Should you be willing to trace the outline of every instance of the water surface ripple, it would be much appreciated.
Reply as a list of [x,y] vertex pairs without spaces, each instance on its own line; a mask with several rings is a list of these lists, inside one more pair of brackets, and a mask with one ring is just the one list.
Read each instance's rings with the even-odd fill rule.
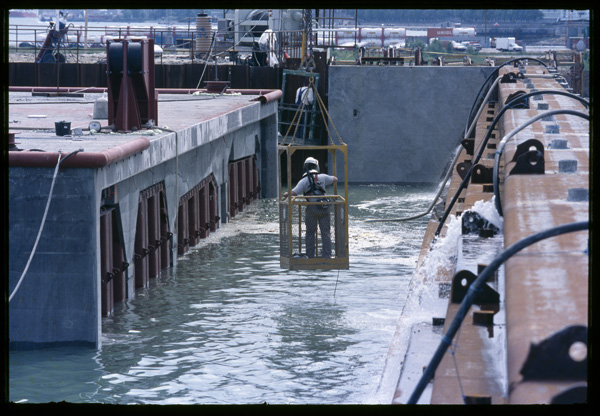
[[363,219],[411,216],[426,210],[435,194],[435,186],[399,185],[356,185],[350,187],[350,271],[287,271],[279,267],[278,246],[277,201],[260,199],[178,261],[177,267],[164,272],[134,298],[116,305],[114,315],[103,319],[102,349],[98,351],[74,347],[10,352],[10,401],[38,403],[63,401],[79,403],[154,404],[342,404],[367,403],[377,385],[420,249],[427,221],[364,223]]

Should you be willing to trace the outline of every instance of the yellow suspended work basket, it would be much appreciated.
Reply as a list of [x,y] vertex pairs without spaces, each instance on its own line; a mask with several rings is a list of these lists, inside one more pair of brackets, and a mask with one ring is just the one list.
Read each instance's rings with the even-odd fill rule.
[[[295,130],[300,123],[304,102],[300,104],[284,138],[278,146],[279,221],[280,227],[280,266],[289,270],[332,269],[349,269],[348,232],[348,200],[347,167],[348,151],[347,146],[341,139],[315,87],[311,76],[309,83],[322,115],[330,143],[326,145],[294,145]],[[327,190],[326,201],[316,201],[314,196],[309,197],[302,195],[292,196],[291,191],[301,177],[293,177],[292,167],[297,164],[299,158],[304,159],[305,155],[310,152],[319,153],[320,157],[325,154],[329,163],[329,174],[339,178],[343,168],[343,178],[332,184]],[[337,137],[340,144],[332,143],[329,121]],[[314,212],[320,212],[317,216],[318,225],[309,222],[315,219]],[[315,246],[314,255],[311,255],[312,249],[307,252],[307,246]],[[282,162],[286,161],[286,172],[282,171]],[[315,233],[307,234],[307,229],[316,229]],[[325,160],[319,160],[319,166],[325,166]]]

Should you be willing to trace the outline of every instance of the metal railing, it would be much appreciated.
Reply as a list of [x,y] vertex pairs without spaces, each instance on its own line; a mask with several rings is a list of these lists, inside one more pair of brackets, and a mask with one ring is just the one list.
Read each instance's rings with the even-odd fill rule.
[[[157,55],[158,59],[164,55],[184,56],[194,58],[196,35],[193,29],[186,30],[179,28],[164,28],[160,29],[149,27],[114,27],[108,26],[91,28],[87,29],[70,24],[66,26],[68,30],[55,47],[66,57],[66,61],[72,63],[80,63],[82,55],[89,54],[106,53],[106,43],[114,39],[133,38],[145,38],[154,39],[156,45],[160,47],[162,51]],[[45,27],[26,25],[14,25],[9,27],[9,38],[8,43],[9,53],[20,53],[31,54],[33,62],[41,49],[50,29]]]
[[[154,39],[156,46],[160,47],[156,54],[157,59],[172,57],[188,58],[192,60],[202,58],[210,51],[198,50],[196,28],[191,26],[187,28],[179,27],[165,27],[161,28],[136,26],[108,26],[87,28],[69,22],[65,35],[55,47],[65,56],[68,63],[80,63],[84,55],[106,53],[106,42],[116,39],[131,38],[143,38]],[[31,61],[34,62],[43,45],[50,30],[50,26],[34,25],[10,25],[8,36],[9,53],[31,54]],[[215,30],[212,46],[210,60],[215,56],[221,59],[240,62],[236,57],[240,55],[250,55],[254,52],[261,52],[258,45],[259,37],[248,37],[246,33],[240,33],[245,42],[235,43],[235,32],[221,33]],[[272,51],[280,63],[289,58],[301,58],[303,31],[283,31],[270,33],[269,44],[275,46]]]

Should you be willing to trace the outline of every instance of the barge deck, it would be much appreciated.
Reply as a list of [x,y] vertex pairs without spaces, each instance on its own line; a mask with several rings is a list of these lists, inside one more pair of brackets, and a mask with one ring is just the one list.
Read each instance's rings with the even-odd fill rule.
[[[539,404],[587,402],[587,374],[590,283],[589,239],[590,133],[588,104],[577,96],[571,96],[548,67],[530,61],[525,67],[499,67],[496,95],[485,103],[470,143],[468,137],[457,159],[444,203],[448,220],[440,225],[440,217],[432,216],[426,234],[410,297],[398,327],[378,391],[378,402],[449,404]],[[480,301],[468,308],[464,316],[456,316],[474,281],[506,250],[534,235],[567,224],[584,224],[586,228],[540,240],[505,259],[483,287],[478,287]],[[448,334],[451,326],[461,321],[458,331]],[[465,179],[465,170],[471,169],[472,177]],[[518,106],[518,97],[524,97]]]

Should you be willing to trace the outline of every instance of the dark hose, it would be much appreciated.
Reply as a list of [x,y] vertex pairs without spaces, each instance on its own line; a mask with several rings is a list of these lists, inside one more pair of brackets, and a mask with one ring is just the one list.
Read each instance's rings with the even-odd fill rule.
[[526,60],[530,60],[535,61],[541,64],[546,67],[548,66],[542,61],[536,58],[516,58],[508,61],[497,67],[487,78],[482,85],[472,105],[467,122],[467,127],[471,124],[474,110],[477,105],[477,102],[482,93],[484,89],[490,82],[493,77],[498,76],[496,75],[502,67],[512,63],[516,61]]
[[499,267],[509,258],[519,251],[541,240],[551,237],[572,232],[585,230],[589,228],[589,221],[582,221],[559,226],[540,232],[525,238],[515,243],[506,249],[487,266],[478,276],[470,286],[455,316],[436,351],[409,399],[407,404],[416,404],[426,386],[429,382],[453,339],[469,309],[472,305],[481,288]]
[[579,96],[560,90],[546,90],[544,91],[535,91],[518,97],[507,103],[498,113],[489,127],[477,154],[469,169],[465,175],[457,191],[453,197],[448,207],[446,207],[445,211],[435,232],[435,236],[438,236],[450,212],[457,200],[460,194],[467,184],[470,179],[471,174],[474,167],[478,162],[481,157],[493,130],[506,110],[511,109],[511,106],[531,96],[547,94],[558,95],[564,95],[575,99],[581,102],[585,105],[589,107],[589,102]]

